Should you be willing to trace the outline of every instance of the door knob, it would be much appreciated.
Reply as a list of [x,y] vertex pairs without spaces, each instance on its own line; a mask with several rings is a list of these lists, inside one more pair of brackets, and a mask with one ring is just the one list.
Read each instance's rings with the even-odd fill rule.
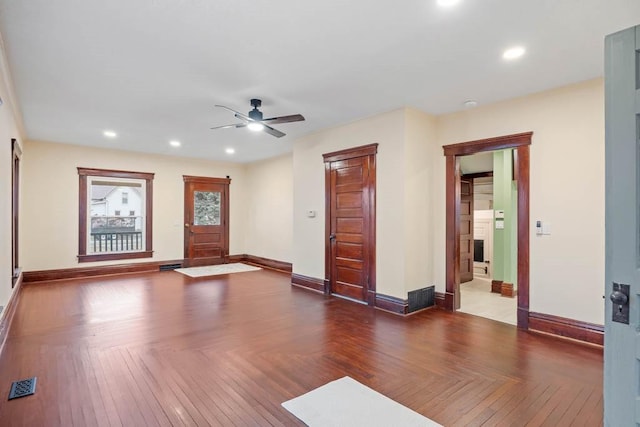
[[629,324],[629,305],[630,285],[617,283],[613,282],[612,292],[609,297],[613,304],[612,311],[612,321],[625,324]]
[[190,224],[186,223],[183,225],[188,228],[190,226],[188,225]]
[[628,301],[628,297],[622,292],[618,290],[616,290],[610,294],[610,300],[615,304],[620,306],[625,305]]
[[333,234],[330,234],[329,238],[330,240],[334,240],[336,239],[336,235],[332,233]]

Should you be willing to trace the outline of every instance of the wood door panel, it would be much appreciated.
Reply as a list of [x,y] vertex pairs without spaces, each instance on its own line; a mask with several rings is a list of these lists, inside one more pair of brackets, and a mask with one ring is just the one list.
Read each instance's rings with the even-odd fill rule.
[[340,258],[346,258],[351,259],[362,260],[364,253],[363,245],[361,244],[338,242],[336,245],[336,256]]
[[338,215],[342,218],[362,218],[363,214],[363,212],[362,208],[355,208],[351,209],[340,209],[337,211],[337,215]]
[[341,267],[337,267],[337,275],[336,279],[338,282],[356,284],[361,284],[363,281],[363,275],[361,270],[357,270],[349,268]]
[[353,285],[354,284],[341,282],[336,281],[334,288],[333,293],[351,298],[358,300],[363,301],[362,292],[362,287]]
[[195,247],[193,251],[194,257],[195,258],[218,258],[222,257],[222,250],[219,248],[203,248]]
[[359,154],[349,158],[344,158],[346,151],[342,151],[335,159],[333,154],[325,155],[326,172],[327,230],[328,243],[327,250],[327,276],[331,292],[366,302],[375,290],[375,278],[371,277],[375,267],[374,261],[375,251],[375,205],[374,201],[375,167],[375,156],[370,154],[365,155]]
[[197,245],[197,244],[218,243],[222,241],[222,237],[221,233],[200,233],[195,235],[193,239],[193,243]]
[[335,262],[336,268],[343,267],[359,270],[363,271],[364,267],[364,263],[362,260],[358,260],[343,258],[339,258],[339,257],[334,260],[336,261]]
[[229,249],[229,189],[230,179],[184,176],[185,187],[184,196],[185,223],[184,248],[184,266],[190,266],[226,263],[228,259]]
[[337,238],[337,241],[343,243],[357,243],[362,244],[364,241],[362,234],[342,233],[338,233],[336,234]]
[[338,218],[336,221],[336,233],[348,233],[361,234],[364,229],[364,222],[362,218]]
[[471,204],[469,201],[465,201],[460,203],[460,211],[461,215],[465,216],[470,215],[471,208]]
[[460,282],[463,283],[473,280],[473,229],[474,225],[473,214],[473,180],[462,178],[460,184],[461,193],[460,208]]
[[337,194],[336,200],[337,206],[336,204],[337,209],[341,210],[349,208],[362,208],[363,203],[362,198],[362,191],[358,192],[346,192]]

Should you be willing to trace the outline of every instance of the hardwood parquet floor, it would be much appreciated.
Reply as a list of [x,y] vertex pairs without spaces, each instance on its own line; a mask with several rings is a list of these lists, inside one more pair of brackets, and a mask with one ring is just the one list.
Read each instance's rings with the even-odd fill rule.
[[8,394],[11,381],[37,375],[38,381],[36,395],[9,401],[0,398],[0,426],[106,426],[189,425],[260,426],[303,425],[281,407],[281,403],[343,376],[349,376],[445,426],[602,425],[602,351],[598,348],[518,330],[513,326],[465,314],[432,309],[403,318],[351,302],[292,287],[288,275],[266,270],[195,279],[173,272],[146,273],[25,285],[8,340],[0,356],[0,387]]

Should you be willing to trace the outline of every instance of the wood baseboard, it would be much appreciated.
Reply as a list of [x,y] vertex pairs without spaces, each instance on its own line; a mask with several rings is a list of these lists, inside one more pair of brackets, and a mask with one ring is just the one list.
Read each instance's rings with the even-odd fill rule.
[[325,294],[325,282],[324,280],[302,275],[298,274],[292,273],[291,278],[291,284]]
[[268,269],[275,270],[288,273],[292,273],[292,264],[287,262],[280,261],[267,258],[261,257],[245,254],[244,253],[241,262],[247,263]]
[[232,255],[228,256],[228,262],[231,263],[235,263],[242,262],[246,259],[247,255],[245,254],[235,254],[237,255]]
[[445,308],[445,294],[441,292],[435,292],[435,303],[437,307],[441,308]]
[[6,305],[0,314],[0,353],[1,355],[5,343],[7,339],[10,327],[14,318],[21,295],[24,278],[22,273],[18,278],[14,287],[14,289],[10,298]]
[[511,283],[503,282],[501,286],[500,292],[501,296],[506,297],[513,297],[515,296],[517,291],[514,289],[514,285]]
[[599,345],[604,345],[604,326],[546,314],[529,312],[528,323],[529,329],[573,339]]
[[[144,272],[159,271],[161,266],[166,265],[175,264],[184,265],[184,259],[176,260],[160,261],[109,265],[48,270],[33,271],[23,272],[23,282],[28,283],[89,277],[129,273],[137,273]],[[291,263],[283,262],[245,254],[233,255],[228,257],[228,262],[243,262],[274,270],[286,272],[291,272],[292,268]]]
[[403,315],[407,315],[408,311],[408,301],[403,299],[386,295],[380,294],[376,294],[374,306],[379,309],[390,312],[396,314]]
[[501,293],[501,289],[502,287],[503,281],[499,280],[492,280],[491,283],[491,292],[494,293]]
[[128,273],[135,273],[155,271],[159,271],[161,265],[176,264],[182,265],[184,260],[170,260],[168,261],[162,261],[122,264],[62,269],[34,271],[23,272],[23,279],[25,283],[72,279],[77,278],[110,275]]

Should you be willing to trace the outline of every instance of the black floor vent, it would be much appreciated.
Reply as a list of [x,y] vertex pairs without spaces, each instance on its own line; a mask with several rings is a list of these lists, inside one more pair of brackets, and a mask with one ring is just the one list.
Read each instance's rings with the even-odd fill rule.
[[422,309],[433,306],[435,303],[435,287],[433,286],[428,287],[412,291],[408,293],[408,312],[410,313]]
[[10,400],[34,394],[35,393],[36,383],[37,378],[35,377],[30,378],[14,382],[12,384],[8,400]]
[[180,268],[183,266],[180,264],[167,264],[163,265],[160,265],[159,268],[160,271],[167,271],[174,270],[178,268]]

